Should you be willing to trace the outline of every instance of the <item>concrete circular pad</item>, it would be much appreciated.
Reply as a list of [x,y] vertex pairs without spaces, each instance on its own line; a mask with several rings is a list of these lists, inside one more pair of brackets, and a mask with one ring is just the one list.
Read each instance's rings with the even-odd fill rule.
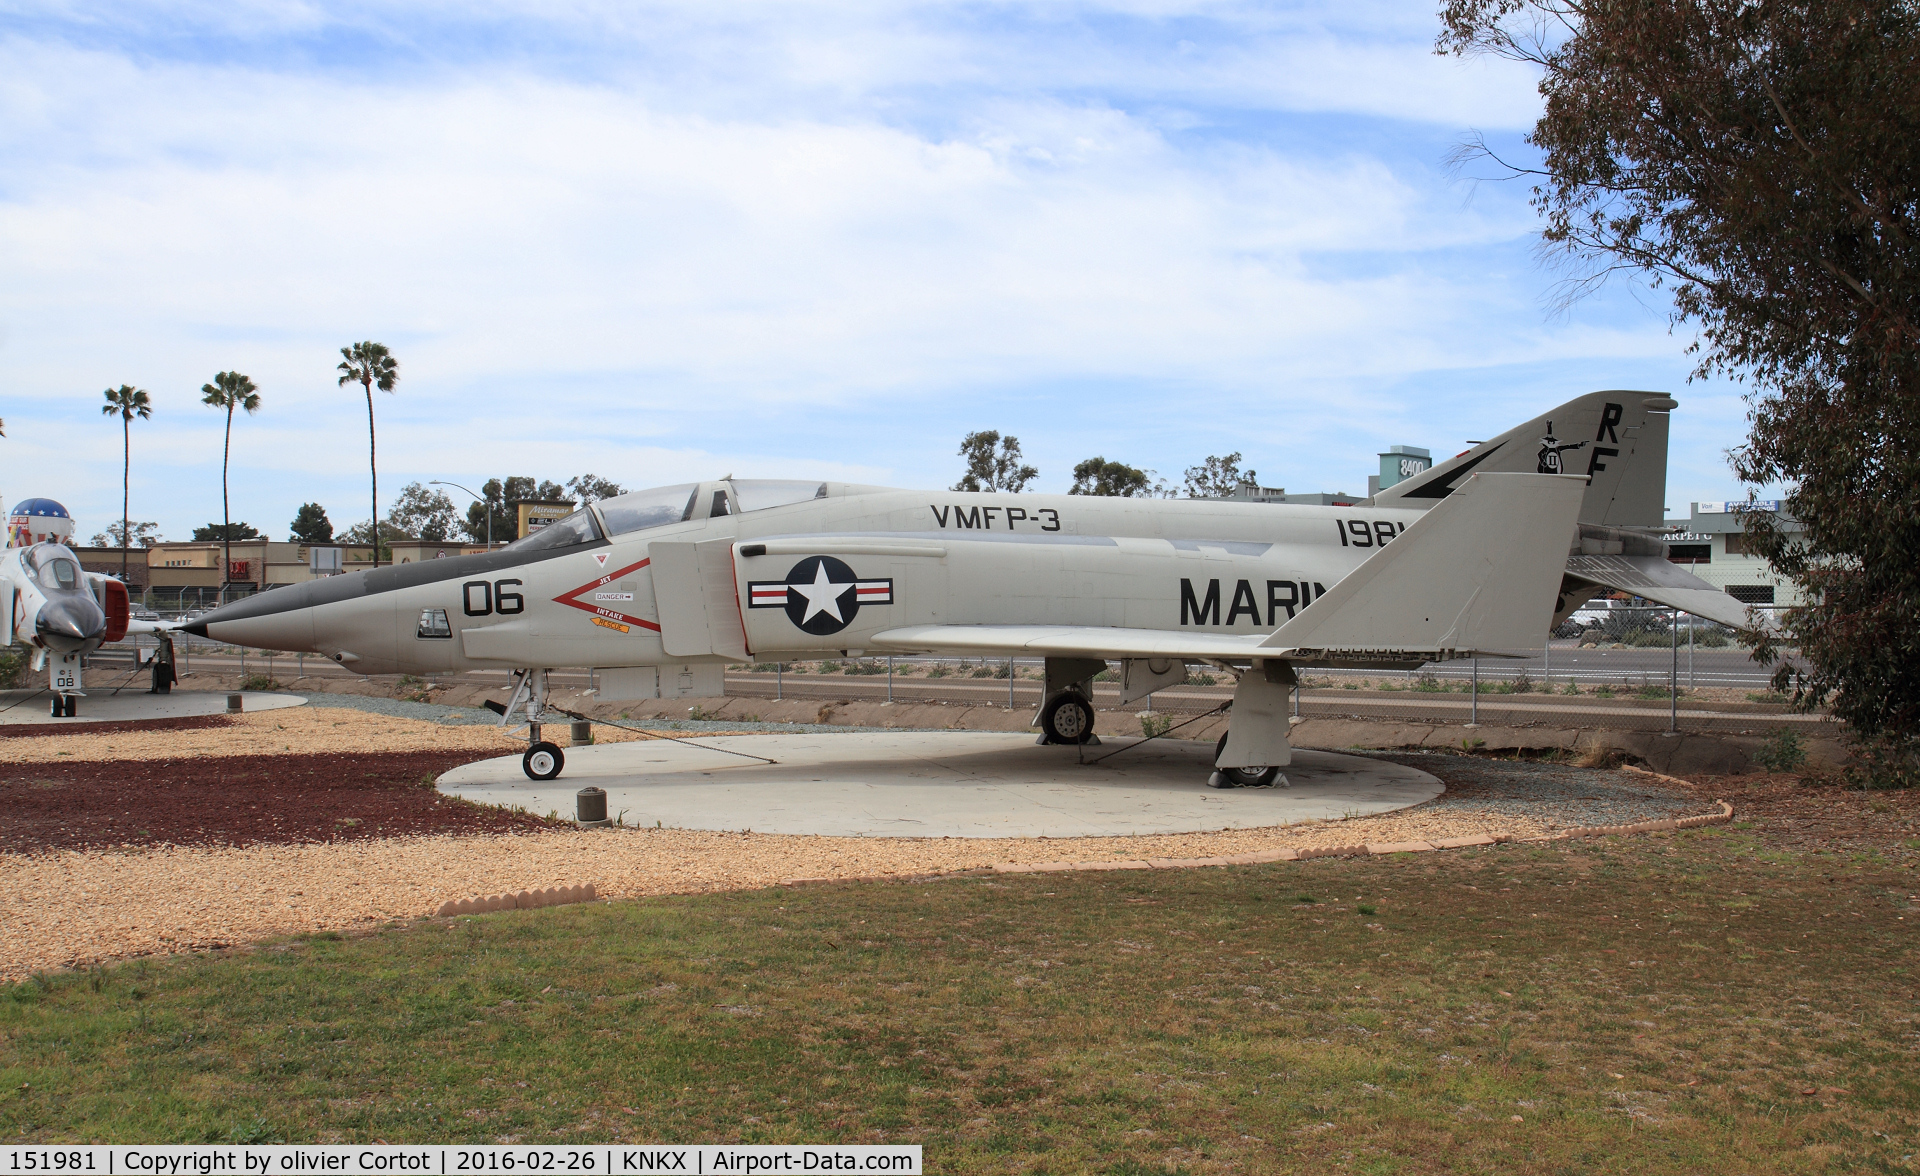
[[[21,725],[156,720],[226,714],[227,692],[178,690],[161,696],[130,688],[114,694],[109,689],[87,694],[78,701],[78,714],[73,718],[50,717],[50,696],[43,690],[0,691],[0,725]],[[243,692],[244,711],[264,711],[305,704],[304,697],[279,693]]]
[[[439,777],[440,791],[469,800],[573,818],[576,791],[591,785],[608,792],[608,813],[630,826],[844,836],[967,837],[1077,837],[1175,833],[1261,827],[1390,811],[1431,800],[1445,790],[1439,779],[1415,769],[1362,757],[1298,750],[1286,771],[1291,787],[1217,790],[1207,787],[1213,744],[1161,739],[1097,764],[1083,763],[1073,747],[1038,746],[1033,735],[986,732],[883,732],[689,737],[705,747],[655,740],[568,749],[562,777],[544,784],[525,777],[519,755],[466,764]],[[1140,740],[1111,739],[1084,752],[1089,762]],[[779,761],[771,765],[722,751],[742,751]]]

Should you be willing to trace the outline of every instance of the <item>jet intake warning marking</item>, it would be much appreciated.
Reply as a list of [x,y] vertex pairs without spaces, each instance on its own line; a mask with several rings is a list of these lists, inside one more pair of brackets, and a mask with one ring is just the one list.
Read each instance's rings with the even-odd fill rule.
[[[554,598],[555,602],[571,606],[592,614],[596,624],[625,633],[633,626],[656,632],[661,628],[657,622],[632,615],[624,609],[631,606],[634,596],[632,592],[607,590],[608,585],[647,566],[650,561],[643,559],[638,562],[609,573]],[[588,593],[593,593],[593,604],[581,598]]]
[[823,636],[841,631],[851,623],[862,605],[888,605],[893,603],[893,579],[862,579],[844,562],[832,556],[811,556],[795,564],[784,581],[757,581],[749,583],[748,603],[750,608],[784,608],[795,626],[812,635]]

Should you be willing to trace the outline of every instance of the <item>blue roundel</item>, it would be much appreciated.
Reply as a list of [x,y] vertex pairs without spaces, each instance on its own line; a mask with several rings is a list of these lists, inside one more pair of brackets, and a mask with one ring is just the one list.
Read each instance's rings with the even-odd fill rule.
[[12,516],[31,516],[38,517],[71,518],[70,514],[64,506],[56,501],[44,498],[33,498],[20,501],[7,513]]

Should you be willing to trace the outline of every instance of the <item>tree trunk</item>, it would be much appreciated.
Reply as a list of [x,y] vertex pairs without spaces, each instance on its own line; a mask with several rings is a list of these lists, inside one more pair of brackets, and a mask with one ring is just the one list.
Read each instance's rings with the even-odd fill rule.
[[379,561],[379,536],[377,502],[377,468],[373,401],[371,397],[371,378],[362,381],[366,392],[369,415],[369,439],[371,486],[371,509],[370,526],[372,545],[372,567],[376,569],[380,566]]
[[122,542],[122,582],[126,582],[127,578],[129,537],[128,533],[130,466],[130,417],[123,413],[123,519]]
[[227,406],[226,438],[223,448],[222,494],[223,498],[223,573],[221,583],[220,602],[225,604],[225,591],[230,582],[231,568],[231,526],[228,502],[228,471],[233,405],[230,400]]

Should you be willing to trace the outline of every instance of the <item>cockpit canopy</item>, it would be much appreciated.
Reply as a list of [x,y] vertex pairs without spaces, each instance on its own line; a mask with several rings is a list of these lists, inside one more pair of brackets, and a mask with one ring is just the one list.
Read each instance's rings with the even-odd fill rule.
[[815,480],[724,480],[715,482],[680,484],[637,491],[597,502],[508,545],[507,550],[528,551],[574,546],[680,522],[775,508],[829,496],[827,483]]
[[82,588],[83,582],[80,567],[72,552],[64,545],[53,543],[34,544],[25,554],[26,563],[32,568],[37,585],[44,591],[50,593],[75,591]]

